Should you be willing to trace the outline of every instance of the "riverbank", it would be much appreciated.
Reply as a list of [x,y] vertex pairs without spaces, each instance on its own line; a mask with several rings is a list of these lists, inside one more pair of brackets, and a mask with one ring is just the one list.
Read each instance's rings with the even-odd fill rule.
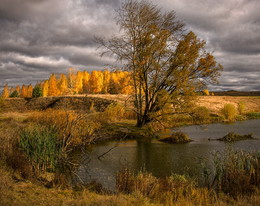
[[[122,107],[116,106],[100,112],[91,111],[93,113],[85,114],[80,112],[49,109],[45,111],[17,112],[6,112],[1,114],[0,119],[0,138],[1,142],[0,149],[2,152],[0,155],[0,168],[1,172],[0,181],[0,205],[31,205],[35,204],[40,205],[141,205],[233,205],[256,205],[259,201],[259,191],[255,189],[254,193],[237,195],[236,199],[221,192],[217,194],[211,190],[205,188],[201,188],[195,185],[191,187],[180,187],[181,191],[173,189],[169,196],[169,191],[161,192],[158,198],[146,194],[139,190],[131,190],[128,192],[119,191],[115,194],[108,194],[101,188],[89,188],[81,187],[72,189],[69,185],[64,184],[61,178],[56,183],[48,184],[54,180],[48,180],[37,173],[34,173],[31,163],[19,147],[20,135],[24,128],[31,127],[35,125],[52,126],[60,131],[64,131],[62,128],[73,125],[69,123],[71,121],[81,126],[71,128],[79,136],[87,134],[79,130],[82,127],[88,129],[88,135],[99,135],[101,139],[96,139],[94,143],[101,141],[105,134],[110,134],[110,138],[116,135],[119,139],[126,138],[134,138],[143,134],[143,137],[149,136],[147,132],[152,132],[148,128],[141,130],[135,128],[133,119],[130,114],[122,117]],[[153,184],[163,181],[161,185],[164,185],[164,181],[148,175],[144,177],[145,182],[142,183],[141,188],[146,185]],[[82,140],[75,138],[70,145],[76,145]],[[131,177],[135,183],[140,182],[140,176],[138,177]],[[174,188],[174,184],[180,184],[173,181],[173,185],[169,188]],[[88,139],[90,144],[94,139]],[[169,199],[163,199],[163,197],[169,197]],[[106,131],[102,131],[102,126]],[[189,184],[195,184],[189,181]],[[130,117],[125,120],[126,116]],[[65,133],[61,132],[62,136]],[[125,136],[128,133],[129,137]],[[66,122],[70,124],[64,124]]]

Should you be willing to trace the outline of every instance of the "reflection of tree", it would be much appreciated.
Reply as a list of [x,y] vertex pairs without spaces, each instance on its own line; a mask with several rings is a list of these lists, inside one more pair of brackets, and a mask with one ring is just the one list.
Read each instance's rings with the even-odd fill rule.
[[199,157],[201,156],[204,158],[209,157],[210,153],[212,149],[205,145],[199,145],[197,146],[193,145],[192,147],[188,144],[177,145],[163,144],[165,143],[147,142],[137,141],[136,153],[135,158],[133,162],[133,170],[138,171],[144,169],[148,172],[152,173],[156,176],[165,176],[170,175],[173,173],[177,173],[182,174],[187,173],[193,173],[198,172],[199,168],[197,156]]

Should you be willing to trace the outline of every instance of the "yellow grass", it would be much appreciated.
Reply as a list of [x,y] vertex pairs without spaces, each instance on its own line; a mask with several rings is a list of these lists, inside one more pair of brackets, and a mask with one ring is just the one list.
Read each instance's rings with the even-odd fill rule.
[[211,112],[217,113],[223,108],[225,104],[233,104],[237,107],[240,102],[245,102],[245,112],[260,112],[260,97],[253,97],[235,96],[237,97],[229,96],[200,96],[198,99],[198,105],[207,107]]
[[[82,205],[91,206],[168,206],[182,206],[186,205],[193,206],[208,206],[212,205],[217,206],[225,206],[229,205],[234,206],[257,206],[260,201],[260,193],[258,192],[250,196],[240,197],[236,200],[230,198],[224,195],[222,195],[213,203],[207,200],[207,196],[203,197],[203,192],[201,197],[201,201],[190,199],[181,199],[177,201],[161,202],[158,200],[151,199],[138,193],[133,193],[128,195],[119,193],[119,194],[108,195],[104,194],[98,194],[87,190],[79,191],[74,191],[69,189],[65,190],[54,188],[49,189],[37,184],[27,181],[15,181],[10,178],[11,174],[1,167],[0,170],[1,174],[0,179],[0,206],[29,206],[33,205],[52,206],[71,206],[69,205],[78,206]],[[199,190],[193,192],[198,194]]]

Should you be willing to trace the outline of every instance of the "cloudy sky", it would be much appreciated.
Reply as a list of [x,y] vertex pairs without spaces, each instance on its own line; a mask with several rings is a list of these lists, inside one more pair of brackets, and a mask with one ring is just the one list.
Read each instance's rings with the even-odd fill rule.
[[[11,86],[19,84],[34,84],[38,81],[48,78],[51,73],[66,73],[69,67],[73,67],[82,70],[102,69],[108,65],[115,65],[113,58],[99,56],[96,45],[93,40],[93,36],[104,36],[108,37],[119,31],[114,19],[116,10],[123,0],[0,0],[0,90],[6,82]],[[220,81],[220,85],[209,87],[214,90],[260,90],[260,0],[162,0],[158,1],[154,0],[163,10],[175,10],[178,18],[185,22],[187,30],[192,30],[201,38],[206,40],[208,49],[224,67]]]

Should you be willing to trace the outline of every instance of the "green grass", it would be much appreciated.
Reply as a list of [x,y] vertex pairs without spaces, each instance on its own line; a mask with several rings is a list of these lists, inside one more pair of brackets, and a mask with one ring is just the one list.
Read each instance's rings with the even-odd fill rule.
[[57,132],[54,128],[50,127],[44,127],[40,125],[31,125],[24,129],[21,133],[20,141],[19,143],[22,149],[28,158],[31,162],[35,171],[39,171],[44,172],[49,171],[53,172],[53,171],[57,170],[58,164],[59,159],[61,154],[62,146],[61,142],[58,141],[58,136]]
[[247,113],[246,115],[248,119],[256,119],[260,118],[260,112],[249,112],[251,113]]

